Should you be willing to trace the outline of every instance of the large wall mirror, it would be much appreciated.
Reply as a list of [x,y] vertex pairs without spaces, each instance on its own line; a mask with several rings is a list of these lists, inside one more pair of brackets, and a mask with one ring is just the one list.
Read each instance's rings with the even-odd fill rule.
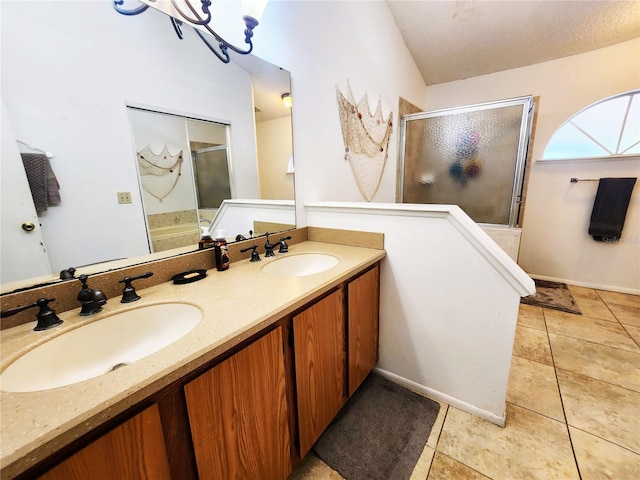
[[[255,228],[251,220],[269,222],[269,216],[245,215],[254,202],[259,211],[276,211],[272,225],[295,227],[293,191],[291,113],[282,103],[281,95],[290,92],[289,73],[254,56],[232,56],[231,64],[220,63],[193,32],[185,31],[184,40],[178,40],[166,15],[152,9],[134,19],[116,13],[109,2],[40,1],[36,2],[1,2],[2,114],[2,293],[22,286],[57,279],[60,271],[70,267],[80,269],[108,261],[138,263],[157,254],[149,233],[163,213],[173,223],[183,223],[177,212],[191,209],[190,223],[200,226],[213,221],[214,227],[226,229],[228,241]],[[146,146],[157,156],[166,144],[170,156],[182,150],[181,186],[189,190],[191,205],[184,209],[170,193],[154,204],[144,196],[150,194],[142,185],[137,157]],[[12,175],[22,167],[21,153],[45,153],[59,185],[60,202],[36,213],[33,206],[20,216],[16,213],[24,207],[25,175]],[[219,179],[207,178],[226,191],[201,209],[196,208],[208,188],[194,174],[214,164],[226,166]],[[168,119],[178,121],[183,137],[179,146],[170,133],[157,134]],[[139,118],[134,120],[131,114],[156,116],[139,131]],[[225,216],[220,220],[217,202],[228,197]],[[240,203],[245,216],[239,221],[232,216]],[[197,248],[197,236],[178,252]],[[8,268],[9,256],[19,260],[20,266]],[[32,222],[36,227],[29,233],[20,225]],[[163,256],[173,254],[171,249],[162,252]]]

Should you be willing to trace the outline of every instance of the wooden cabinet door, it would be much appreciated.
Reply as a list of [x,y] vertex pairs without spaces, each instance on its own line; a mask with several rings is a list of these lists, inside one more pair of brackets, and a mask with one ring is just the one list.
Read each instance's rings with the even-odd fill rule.
[[291,472],[291,457],[282,333],[282,328],[278,327],[188,384],[184,388],[198,471],[200,480],[231,480],[240,479],[285,480]]
[[139,480],[171,480],[170,472],[159,414],[157,405],[153,405],[79,451],[41,477],[46,480],[112,480],[116,479]]
[[303,458],[314,443],[335,416],[346,401],[346,347],[343,290],[338,290],[293,318],[295,371],[296,376],[300,449],[300,454]]
[[379,264],[348,284],[348,340],[349,396],[351,396],[369,373],[378,362],[379,326]]

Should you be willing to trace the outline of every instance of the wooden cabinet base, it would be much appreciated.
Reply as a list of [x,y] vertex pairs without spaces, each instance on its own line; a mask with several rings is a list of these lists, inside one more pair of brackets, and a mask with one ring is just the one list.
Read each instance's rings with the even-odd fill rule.
[[157,405],[153,405],[87,446],[39,478],[46,480],[112,480],[116,479],[139,480],[171,480],[160,418]]
[[300,449],[300,454],[303,458],[346,401],[345,383],[346,379],[346,366],[344,300],[344,290],[340,289],[326,297],[293,318],[295,361]]
[[188,384],[184,386],[198,472],[200,480],[235,480],[245,479],[282,480],[287,478],[291,472],[291,458],[282,333],[282,328],[278,327]]

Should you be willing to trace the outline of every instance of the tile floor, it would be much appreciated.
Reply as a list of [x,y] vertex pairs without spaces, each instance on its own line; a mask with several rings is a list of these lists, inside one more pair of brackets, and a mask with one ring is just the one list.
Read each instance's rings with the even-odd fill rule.
[[[507,421],[504,429],[442,403],[440,413],[410,480],[523,480],[527,479],[636,480],[640,475],[640,297],[579,287],[569,287],[582,312],[582,316],[526,305],[520,307],[507,399]],[[341,476],[310,453],[293,474],[289,480],[342,480]]]

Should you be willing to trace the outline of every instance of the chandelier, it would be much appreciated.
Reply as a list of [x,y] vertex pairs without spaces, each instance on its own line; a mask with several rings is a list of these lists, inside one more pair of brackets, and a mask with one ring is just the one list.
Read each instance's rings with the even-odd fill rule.
[[[243,55],[251,53],[253,46],[252,40],[253,30],[257,25],[268,0],[242,0],[243,18],[246,27],[244,32],[247,48],[243,50],[229,43],[211,28],[210,23],[212,19],[211,6],[212,0],[200,0],[200,5],[196,8],[197,0],[169,0],[178,19],[171,14],[170,19],[177,35],[181,40],[183,36],[182,29],[183,22],[191,25],[196,33],[210,50],[224,63],[229,63],[230,59],[228,49]],[[113,7],[118,13],[129,16],[137,15],[146,11],[150,5],[146,3],[137,2],[138,6],[128,9],[124,6],[125,0],[113,0]],[[218,42],[217,46],[208,39],[200,29],[195,27],[203,28],[212,35]],[[153,3],[157,0],[147,0],[148,3]]]

